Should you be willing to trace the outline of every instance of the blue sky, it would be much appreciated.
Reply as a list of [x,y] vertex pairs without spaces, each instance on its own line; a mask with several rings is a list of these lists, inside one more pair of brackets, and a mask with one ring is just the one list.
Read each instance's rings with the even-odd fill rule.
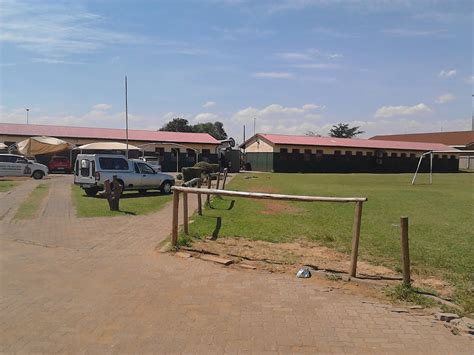
[[248,133],[253,133],[253,119],[257,118],[257,132],[303,134],[308,131],[326,134],[333,123],[344,122],[360,125],[368,137],[376,134],[467,129],[471,128],[472,57],[472,6],[470,1],[400,0],[259,0],[213,0],[113,1],[109,0],[71,1],[26,1],[0,0],[1,88],[0,121],[23,123],[26,119],[25,107],[30,109],[30,123],[107,127],[124,127],[124,75],[128,75],[130,128],[157,129],[172,117],[186,117],[191,123],[221,120],[229,133],[240,142],[244,123]]

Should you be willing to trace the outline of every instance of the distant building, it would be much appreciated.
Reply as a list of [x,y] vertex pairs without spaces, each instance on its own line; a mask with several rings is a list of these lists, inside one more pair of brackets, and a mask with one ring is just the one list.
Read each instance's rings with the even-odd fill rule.
[[[196,150],[200,161],[208,161],[214,163],[218,162],[217,148],[220,142],[207,133],[191,133],[144,130],[129,130],[129,144],[142,148],[145,156],[156,156],[160,159],[163,171],[176,171],[177,165],[180,171],[182,167],[191,166],[196,163]],[[125,129],[79,127],[44,125],[20,124],[0,123],[0,142],[8,146],[33,136],[49,136],[62,139],[77,146],[98,142],[126,142]],[[135,155],[140,153],[134,151]]]
[[369,139],[391,140],[436,143],[441,143],[460,150],[464,151],[459,157],[459,168],[470,170],[474,169],[474,155],[472,151],[474,150],[474,130],[469,131],[461,131],[443,132],[425,133],[407,134],[385,135],[378,135]]
[[[361,172],[376,173],[394,173],[415,172],[421,154],[430,151],[435,151],[433,168],[433,172],[458,172],[458,151],[444,144],[360,139],[351,139],[324,137],[286,135],[268,134],[256,134],[241,145],[246,154],[247,168],[258,171],[291,172],[351,173]],[[424,159],[420,171],[429,171],[429,159]]]
[[457,149],[466,150],[470,150],[474,149],[474,131],[453,131],[451,132],[418,133],[410,134],[380,135],[377,135],[369,139],[381,140],[400,141],[435,143],[441,143]]

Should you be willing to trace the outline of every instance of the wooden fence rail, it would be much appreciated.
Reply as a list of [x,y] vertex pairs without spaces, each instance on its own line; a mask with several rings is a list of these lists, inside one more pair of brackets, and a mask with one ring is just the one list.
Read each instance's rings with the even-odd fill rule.
[[350,276],[355,277],[357,269],[358,248],[359,244],[363,201],[364,202],[368,201],[366,197],[334,197],[308,196],[276,194],[253,192],[234,191],[206,188],[193,188],[191,187],[173,186],[173,207],[172,230],[172,245],[176,247],[178,239],[179,198],[179,194],[183,193],[183,202],[186,206],[183,206],[184,217],[183,224],[183,229],[186,235],[188,232],[188,210],[187,206],[188,200],[188,194],[207,195],[207,201],[211,195],[259,199],[284,200],[289,201],[312,202],[354,203],[355,203],[355,209],[352,236],[352,242]]

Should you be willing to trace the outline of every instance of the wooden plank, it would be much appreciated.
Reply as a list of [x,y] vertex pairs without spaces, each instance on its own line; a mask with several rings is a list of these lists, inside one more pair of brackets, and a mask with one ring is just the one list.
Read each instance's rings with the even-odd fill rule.
[[225,168],[223,174],[223,179],[222,190],[225,190],[225,186],[227,178],[228,170],[229,169]]
[[184,192],[183,193],[183,229],[185,234],[188,235],[189,233],[189,227],[188,222],[189,224],[188,217],[188,193]]
[[178,234],[178,227],[179,207],[179,193],[181,193],[177,190],[173,190],[173,205],[172,226],[172,245],[173,247],[177,246]]
[[221,174],[219,171],[217,174],[216,189],[220,190],[219,189],[220,185]]
[[[209,173],[208,180],[208,190],[211,189],[212,183],[211,175]],[[207,194],[206,199],[206,203],[209,207],[210,203],[210,194]]]
[[408,229],[408,217],[400,217],[401,241],[402,260],[403,278],[403,283],[408,286],[411,285],[410,264],[409,250]]
[[354,220],[353,226],[352,245],[351,256],[350,275],[352,278],[356,276],[357,267],[358,251],[360,235],[361,219],[363,202],[361,201],[356,202]]
[[174,186],[172,190],[176,191],[192,193],[199,193],[208,195],[214,195],[238,197],[261,199],[287,200],[292,201],[296,201],[311,202],[315,201],[326,202],[338,202],[342,203],[355,202],[363,202],[367,201],[367,197],[332,197],[310,196],[289,195],[279,194],[275,194],[252,192],[233,191],[213,189],[207,188],[208,189],[186,188],[187,187]]

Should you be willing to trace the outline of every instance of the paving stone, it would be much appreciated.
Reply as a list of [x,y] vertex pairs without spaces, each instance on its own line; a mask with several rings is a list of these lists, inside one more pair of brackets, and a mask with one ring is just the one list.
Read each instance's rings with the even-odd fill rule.
[[208,261],[210,261],[227,266],[233,263],[233,260],[229,259],[223,258],[216,256],[208,254],[202,254],[200,257],[200,259]]
[[[14,189],[11,194],[0,196],[0,209],[7,214],[0,222],[1,291],[0,296],[0,351],[7,353],[222,353],[337,353],[425,353],[429,354],[474,353],[474,343],[469,337],[452,335],[450,330],[431,317],[416,317],[408,313],[392,313],[391,305],[334,287],[331,293],[326,293],[316,277],[301,283],[292,275],[251,272],[237,268],[226,268],[195,258],[183,259],[154,251],[156,246],[171,234],[171,204],[151,215],[104,218],[76,218],[70,195],[72,176],[51,178],[52,187],[61,201],[50,194],[44,206],[41,220],[15,221],[10,219],[14,206],[27,196],[26,190],[35,187],[28,182],[23,190]],[[197,207],[196,198],[190,197],[190,212]]]
[[435,318],[441,321],[450,322],[451,320],[460,318],[460,316],[456,314],[452,313],[437,313]]

